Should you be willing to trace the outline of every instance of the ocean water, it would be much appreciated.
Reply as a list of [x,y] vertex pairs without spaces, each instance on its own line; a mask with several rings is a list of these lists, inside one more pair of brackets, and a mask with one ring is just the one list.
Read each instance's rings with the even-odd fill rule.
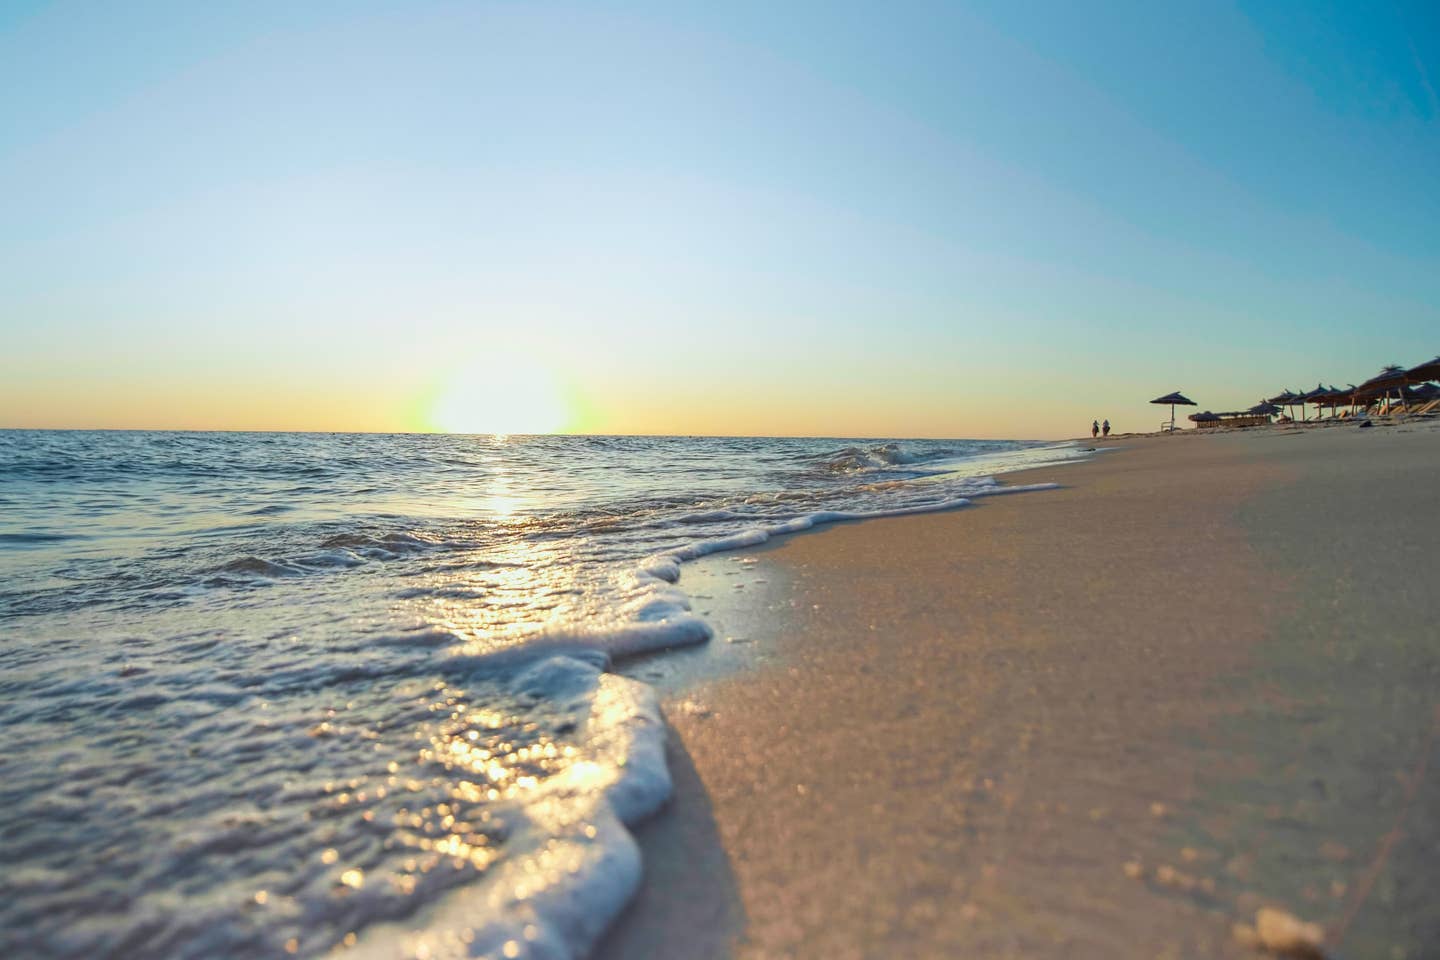
[[627,829],[668,797],[663,722],[653,690],[607,670],[618,657],[710,639],[683,593],[683,561],[836,520],[949,509],[998,491],[997,473],[1084,456],[1075,446],[1005,441],[957,441],[0,431],[0,956],[494,956],[579,957],[635,891],[642,863]]

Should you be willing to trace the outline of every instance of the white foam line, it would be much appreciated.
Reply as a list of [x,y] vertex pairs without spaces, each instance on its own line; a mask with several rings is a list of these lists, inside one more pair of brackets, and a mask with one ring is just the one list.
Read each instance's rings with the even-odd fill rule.
[[654,689],[642,683],[603,671],[600,665],[561,655],[542,659],[517,676],[511,686],[554,699],[589,698],[589,710],[583,726],[584,755],[524,799],[512,828],[518,842],[523,832],[540,841],[498,861],[482,880],[443,896],[419,930],[402,923],[387,923],[371,929],[350,956],[368,958],[423,957],[429,960],[457,960],[474,957],[574,958],[588,951],[638,889],[642,868],[638,845],[627,829],[655,812],[670,797],[671,781],[664,755],[666,728]]
[[968,506],[972,500],[966,497],[949,499],[935,503],[885,510],[863,511],[819,511],[775,524],[753,527],[726,537],[696,542],[680,549],[653,557],[640,568],[642,572],[669,582],[678,581],[680,565],[684,562],[719,552],[756,546],[764,543],[773,537],[801,532],[827,523],[881,518],[943,511]]
[[1059,484],[1051,482],[1038,484],[1003,486],[997,486],[993,488],[975,492],[971,494],[972,497],[991,496],[1059,489]]
[[366,935],[357,954],[366,957],[419,956],[435,959],[501,955],[559,960],[580,956],[590,949],[638,889],[642,867],[637,843],[627,829],[657,811],[669,798],[672,784],[664,756],[666,728],[655,691],[645,684],[603,671],[609,659],[709,641],[714,629],[690,611],[690,600],[675,586],[685,562],[716,553],[761,545],[774,537],[797,533],[830,523],[938,512],[969,506],[973,497],[1056,489],[1057,483],[1000,486],[990,479],[969,495],[922,505],[875,511],[821,511],[695,543],[648,558],[633,574],[633,595],[612,624],[553,628],[497,655],[477,656],[459,647],[449,658],[450,666],[539,656],[516,683],[535,682],[546,688],[593,682],[593,697],[587,729],[591,758],[570,768],[525,806],[533,825],[549,838],[542,850],[504,862],[480,884],[445,897],[421,930],[391,928]]

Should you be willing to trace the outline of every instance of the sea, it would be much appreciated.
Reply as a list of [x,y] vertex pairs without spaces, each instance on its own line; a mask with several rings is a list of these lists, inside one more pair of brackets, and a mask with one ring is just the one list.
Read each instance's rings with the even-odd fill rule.
[[686,561],[839,521],[964,508],[973,498],[1037,488],[1000,485],[1004,472],[1086,457],[1074,444],[977,440],[407,435],[0,430],[0,930],[0,957],[582,957],[634,893],[644,866],[628,828],[661,807],[669,793],[664,720],[653,689],[610,670],[623,658],[710,641],[712,631],[683,593]]

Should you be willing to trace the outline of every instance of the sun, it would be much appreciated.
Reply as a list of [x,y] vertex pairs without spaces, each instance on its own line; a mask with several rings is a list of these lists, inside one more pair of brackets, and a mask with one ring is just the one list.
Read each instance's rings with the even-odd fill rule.
[[448,433],[501,434],[547,434],[563,430],[572,416],[561,385],[551,373],[524,356],[495,353],[479,358],[458,369],[443,384],[430,408],[427,420],[431,428]]

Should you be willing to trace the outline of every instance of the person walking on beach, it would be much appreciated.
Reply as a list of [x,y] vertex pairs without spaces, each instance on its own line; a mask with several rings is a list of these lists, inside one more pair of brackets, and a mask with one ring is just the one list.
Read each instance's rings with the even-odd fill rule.
[[1098,421],[1092,421],[1092,438],[1098,437],[1100,428]]
[[1102,425],[1102,432],[1104,437],[1108,438],[1111,428],[1111,427],[1109,422],[1107,418]]

